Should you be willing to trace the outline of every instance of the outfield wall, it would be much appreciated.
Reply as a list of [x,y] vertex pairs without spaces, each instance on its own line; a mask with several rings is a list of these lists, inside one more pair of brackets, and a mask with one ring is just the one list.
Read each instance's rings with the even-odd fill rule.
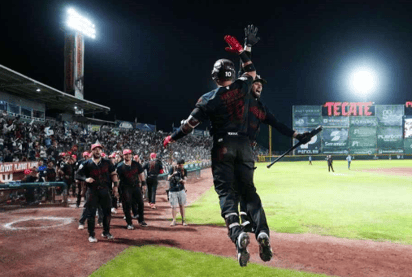
[[[380,155],[351,155],[353,160],[353,161],[360,160],[397,160],[412,159],[412,155],[408,154],[384,154]],[[279,161],[284,162],[303,161],[309,161],[309,156],[311,156],[313,161],[326,161],[327,154],[319,154],[315,155],[288,155],[284,157]],[[263,162],[268,163],[273,161],[280,156],[258,156],[257,162]],[[346,160],[347,155],[332,155],[333,160]]]
[[375,105],[371,102],[354,103],[344,102],[327,102],[324,106],[315,105],[311,106],[307,105],[293,106],[293,128],[299,132],[304,132],[309,131],[320,125],[323,125],[323,131],[313,138],[308,144],[298,147],[294,152],[295,155],[315,155],[319,154],[334,155],[375,155],[388,154],[395,155],[412,154],[412,107],[409,105]]

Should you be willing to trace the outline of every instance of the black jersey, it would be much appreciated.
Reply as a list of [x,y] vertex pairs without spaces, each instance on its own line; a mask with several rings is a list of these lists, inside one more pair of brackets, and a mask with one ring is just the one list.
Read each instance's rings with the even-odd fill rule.
[[135,186],[139,184],[139,174],[143,173],[144,171],[140,163],[136,162],[137,161],[132,161],[131,165],[127,165],[123,162],[119,163],[116,170],[120,180],[120,186],[124,186],[131,187]]
[[43,174],[42,174],[46,182],[52,182],[56,181],[56,172],[54,168],[45,168],[47,169],[43,171]]
[[64,163],[65,164],[61,164],[61,170],[62,170],[64,175],[63,176],[63,180],[70,184],[74,181],[74,173],[73,166],[72,164]]
[[220,87],[212,91],[201,96],[196,105],[196,108],[192,111],[191,115],[199,121],[204,121],[210,118],[211,124],[210,134],[212,135],[221,133],[234,132],[245,134],[247,133],[248,123],[248,118],[249,103],[248,98],[251,98],[250,91],[252,85],[253,79],[250,75],[244,74],[229,86],[225,87]]
[[162,173],[163,173],[163,168],[162,164],[160,160],[153,160],[144,164],[143,169],[143,170],[147,170],[147,178],[157,178],[158,175]]
[[269,125],[273,127],[282,134],[289,137],[293,137],[294,130],[293,130],[282,123],[278,122],[273,113],[269,110],[267,106],[262,103],[259,99],[250,99],[249,109],[248,124],[248,129],[247,133],[249,138],[254,141],[259,133],[260,127],[260,123],[262,122]]
[[37,177],[35,177],[30,175],[28,176],[22,180],[22,183],[32,183],[37,181]]
[[89,185],[93,186],[97,186],[111,188],[111,182],[112,184],[111,175],[115,172],[115,168],[113,164],[109,160],[101,158],[97,165],[93,160],[94,159],[89,159],[79,166],[79,170],[76,173],[76,179],[83,181],[90,177],[94,179],[95,181]]

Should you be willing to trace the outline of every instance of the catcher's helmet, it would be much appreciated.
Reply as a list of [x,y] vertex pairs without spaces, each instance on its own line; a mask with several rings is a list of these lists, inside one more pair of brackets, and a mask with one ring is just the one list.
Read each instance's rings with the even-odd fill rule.
[[235,67],[233,62],[227,59],[220,59],[215,62],[211,75],[213,80],[216,81],[222,81],[233,80],[235,77]]

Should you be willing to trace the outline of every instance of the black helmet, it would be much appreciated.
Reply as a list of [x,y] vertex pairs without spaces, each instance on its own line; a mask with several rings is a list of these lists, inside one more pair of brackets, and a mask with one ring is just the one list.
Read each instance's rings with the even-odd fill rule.
[[211,75],[213,80],[216,81],[222,81],[233,80],[235,77],[235,66],[233,62],[227,59],[220,59],[215,62]]

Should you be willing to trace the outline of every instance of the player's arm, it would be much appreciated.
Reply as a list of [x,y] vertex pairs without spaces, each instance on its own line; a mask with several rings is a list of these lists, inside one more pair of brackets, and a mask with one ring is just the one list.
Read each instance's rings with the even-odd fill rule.
[[[244,47],[244,51],[248,56],[250,60],[251,58],[251,56],[252,46],[256,44],[260,39],[257,35],[258,28],[253,26],[254,25],[248,25],[244,30],[245,32]],[[239,77],[244,73],[242,60],[240,60],[240,69],[238,75]]]

